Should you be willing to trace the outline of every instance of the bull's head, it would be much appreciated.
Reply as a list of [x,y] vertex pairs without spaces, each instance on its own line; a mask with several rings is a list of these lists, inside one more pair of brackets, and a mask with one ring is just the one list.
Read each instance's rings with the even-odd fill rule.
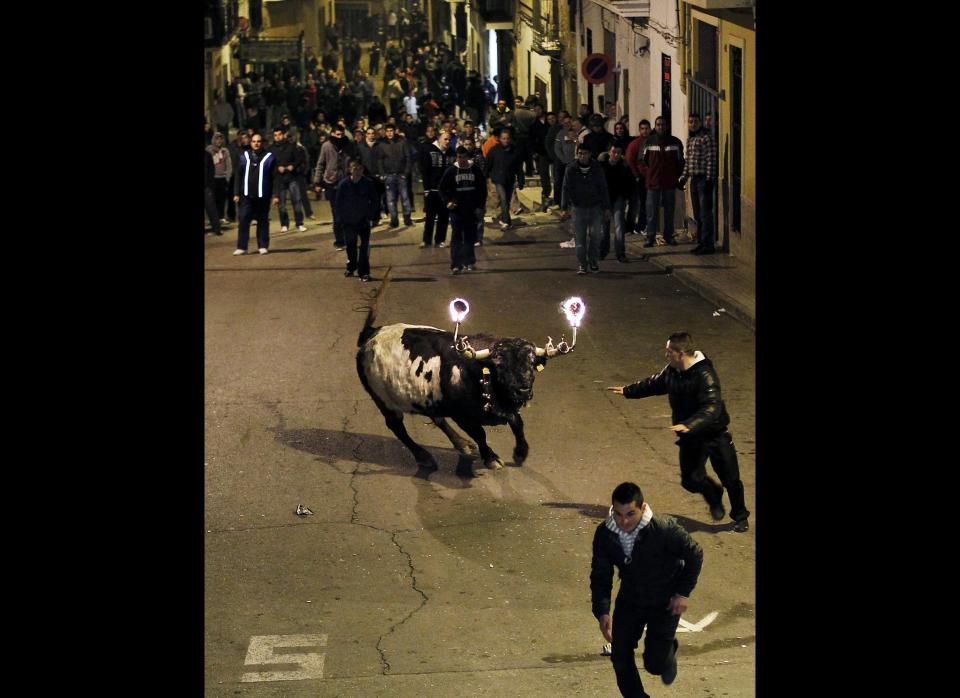
[[461,338],[463,349],[461,353],[464,357],[483,362],[485,373],[493,370],[493,390],[502,406],[508,409],[517,409],[533,398],[533,385],[537,371],[541,370],[546,361],[545,356],[540,354],[541,349],[526,340],[518,338],[510,338],[500,339],[489,348],[475,351],[466,338]]

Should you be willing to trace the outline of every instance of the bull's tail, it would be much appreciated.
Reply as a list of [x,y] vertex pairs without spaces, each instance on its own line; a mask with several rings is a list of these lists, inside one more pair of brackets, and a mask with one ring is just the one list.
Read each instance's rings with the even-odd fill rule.
[[369,296],[369,304],[361,308],[366,308],[368,312],[367,316],[358,338],[358,347],[362,347],[365,342],[373,335],[376,330],[373,326],[379,307],[380,301],[390,281],[392,266],[387,268],[380,286]]

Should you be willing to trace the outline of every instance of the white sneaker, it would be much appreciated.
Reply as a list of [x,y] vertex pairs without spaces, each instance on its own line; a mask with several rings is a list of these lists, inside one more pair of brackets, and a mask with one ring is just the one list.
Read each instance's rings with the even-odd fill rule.
[[575,238],[571,238],[569,241],[563,242],[559,244],[559,248],[576,248],[576,242]]
[[444,242],[440,242],[436,244],[437,249],[438,248],[445,248],[446,246]]
[[307,231],[307,227],[305,225],[301,225],[297,228],[299,232],[305,232]]
[[238,256],[247,254],[246,250],[240,249],[236,249],[233,253],[234,256]]
[[281,234],[282,233],[284,233],[288,232],[288,228],[287,226],[282,226],[280,229]]
[[268,254],[268,249],[266,248],[259,248],[258,250],[259,254],[263,255]]

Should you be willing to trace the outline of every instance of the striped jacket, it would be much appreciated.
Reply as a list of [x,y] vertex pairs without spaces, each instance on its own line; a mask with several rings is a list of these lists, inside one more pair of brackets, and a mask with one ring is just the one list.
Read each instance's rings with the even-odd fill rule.
[[643,159],[638,162],[638,168],[645,177],[645,184],[647,189],[671,189],[678,188],[680,175],[684,168],[683,146],[680,140],[671,135],[660,136],[655,130],[648,138],[644,147]]
[[235,171],[234,186],[234,195],[250,198],[265,198],[278,197],[280,188],[280,178],[276,176],[277,157],[271,152],[261,151],[259,157],[251,150],[245,150],[241,153],[238,165]]
[[715,180],[717,176],[717,146],[716,141],[707,129],[701,128],[698,132],[690,135],[687,144],[687,158],[681,175],[686,178],[696,175],[706,176],[707,179]]

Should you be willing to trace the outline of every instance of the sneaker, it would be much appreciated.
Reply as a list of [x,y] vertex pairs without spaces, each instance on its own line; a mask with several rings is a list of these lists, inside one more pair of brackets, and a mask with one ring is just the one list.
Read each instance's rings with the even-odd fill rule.
[[718,504],[710,507],[710,512],[711,516],[714,521],[719,521],[723,520],[726,514],[725,508],[722,503]]
[[583,275],[587,274],[587,270],[584,266],[580,266],[577,271],[578,276],[579,275]]
[[388,229],[394,229],[400,226],[398,221],[391,221],[388,226]]
[[341,252],[345,251],[346,249],[345,245],[334,244],[334,248],[335,250]]
[[736,522],[732,530],[739,533],[746,532],[749,528],[748,519],[744,519]]
[[675,638],[674,643],[674,650],[670,661],[661,675],[662,682],[666,685],[672,684],[677,675],[677,664],[676,655],[678,651],[679,643]]
[[288,227],[286,226],[281,226],[279,233],[284,233],[288,232]]
[[469,272],[475,271],[476,269],[477,268],[473,265],[468,265],[470,264],[466,265],[465,264],[464,271]]
[[438,242],[440,243],[436,243],[435,247],[440,248],[445,248],[446,246],[444,242]]
[[299,225],[296,229],[300,232],[305,232],[307,231],[307,227],[304,225]]
[[428,245],[428,243],[424,242],[422,242],[419,244],[419,248],[426,248]]
[[654,247],[656,243],[653,241],[649,241],[649,240],[643,244],[643,247],[646,248]]
[[238,256],[247,254],[247,251],[243,249],[236,249],[233,253],[234,256]]
[[345,277],[349,277],[353,276],[354,272],[353,270],[347,270],[343,273]]
[[369,274],[360,277],[360,281],[363,282],[369,282],[372,280]]
[[576,247],[576,242],[574,237],[568,241],[560,243],[559,247],[567,249]]
[[452,267],[450,270],[450,275],[459,275],[462,271],[460,267]]
[[268,254],[268,249],[266,248],[260,248],[259,247],[258,252],[260,255],[264,255]]
[[413,224],[412,220],[408,219],[404,220],[404,225],[407,226],[412,226]]
[[591,271],[595,273],[600,271],[598,264],[592,262],[589,266]]
[[483,245],[482,241],[476,241],[474,244],[475,247],[478,247]]

